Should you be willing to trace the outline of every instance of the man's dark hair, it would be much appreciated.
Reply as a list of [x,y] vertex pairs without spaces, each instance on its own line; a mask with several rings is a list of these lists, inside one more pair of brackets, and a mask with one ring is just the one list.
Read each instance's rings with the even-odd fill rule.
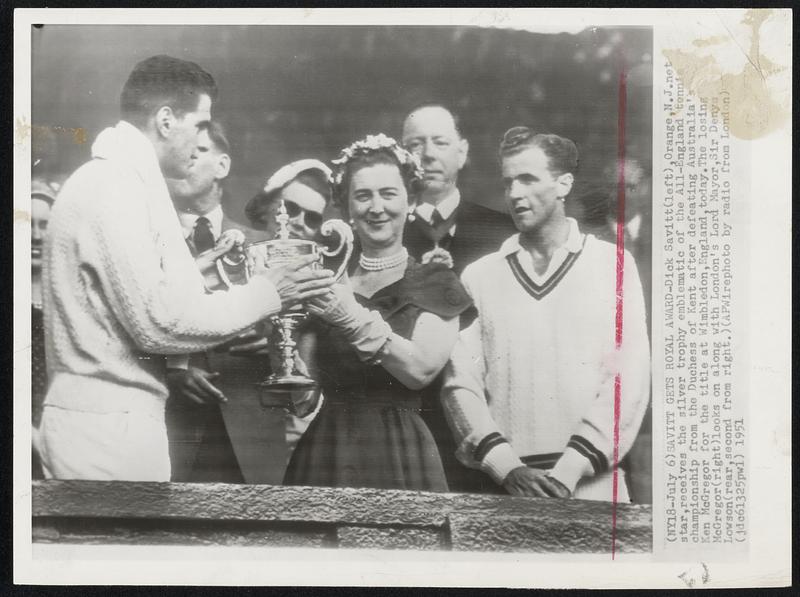
[[231,147],[224,127],[219,121],[211,120],[201,125],[201,130],[205,130],[208,134],[210,140],[218,152],[230,155],[231,151]]
[[124,86],[120,98],[121,118],[142,129],[152,115],[163,106],[169,106],[179,118],[196,109],[201,95],[206,94],[214,101],[217,96],[217,88],[212,76],[195,63],[160,54],[139,62],[134,68]]
[[463,139],[463,133],[462,133],[460,116],[456,112],[443,102],[433,101],[427,101],[416,104],[408,111],[403,121],[407,120],[409,116],[416,112],[426,108],[439,108],[444,110],[450,114],[453,120],[455,129],[459,137]]
[[555,134],[543,133],[538,133],[530,127],[524,126],[518,126],[507,130],[501,141],[499,151],[500,159],[517,154],[531,147],[538,147],[548,157],[548,168],[555,177],[566,173],[576,174],[579,166],[579,158],[577,146],[572,140]]

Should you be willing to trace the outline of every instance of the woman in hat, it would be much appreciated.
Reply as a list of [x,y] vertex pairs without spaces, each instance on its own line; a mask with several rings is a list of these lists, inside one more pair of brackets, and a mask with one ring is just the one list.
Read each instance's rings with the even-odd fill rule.
[[342,151],[335,180],[335,196],[343,213],[350,221],[360,246],[360,254],[344,284],[336,284],[327,296],[306,305],[313,317],[309,324],[316,337],[316,347],[309,368],[322,387],[325,402],[293,453],[284,482],[291,485],[344,486],[446,491],[447,484],[436,444],[420,415],[421,390],[431,383],[445,365],[458,335],[458,315],[472,304],[452,270],[442,263],[417,264],[403,246],[403,229],[413,210],[415,189],[422,177],[418,160],[383,134],[360,140]]
[[[249,201],[244,211],[254,228],[267,231],[270,238],[277,236],[277,210],[282,199],[289,217],[288,226],[290,238],[306,240],[319,240],[320,229],[324,218],[324,213],[332,198],[332,172],[327,165],[317,159],[300,159],[284,166],[274,173],[267,182],[262,192]],[[286,430],[287,456],[291,454],[303,434],[316,414],[322,397],[319,391],[308,391],[292,397],[298,414],[286,416]]]
[[[254,484],[279,484],[283,477],[290,453],[314,416],[320,400],[320,391],[296,392],[292,397],[297,414],[287,414],[283,408],[264,408],[261,400],[263,392],[258,385],[268,374],[267,340],[262,326],[257,326],[235,340],[207,354],[208,365],[222,374],[215,383],[228,399],[221,409],[223,429],[206,427],[205,444],[195,460],[195,473],[200,469],[203,480],[225,480],[229,482],[239,479]],[[288,226],[291,238],[311,240],[318,236],[323,219],[323,213],[331,199],[331,170],[323,162],[313,159],[302,159],[283,166],[270,177],[261,191],[248,202],[244,210],[252,227],[265,232],[268,239],[274,239],[277,233],[276,217],[278,205],[282,199],[289,215]],[[231,277],[230,281],[235,284],[239,277]]]
[[282,198],[289,216],[289,231],[292,238],[310,240],[317,237],[323,220],[323,214],[331,198],[331,171],[323,162],[313,159],[302,159],[282,167],[269,178],[263,190],[249,201],[245,208],[245,212],[252,226],[257,229],[267,231],[269,237],[274,238],[277,233],[277,209]]

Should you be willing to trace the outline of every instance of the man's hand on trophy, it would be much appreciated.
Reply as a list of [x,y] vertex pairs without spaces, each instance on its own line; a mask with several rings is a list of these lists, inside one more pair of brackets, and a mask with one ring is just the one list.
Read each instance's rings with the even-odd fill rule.
[[223,232],[214,247],[198,255],[195,259],[197,266],[201,272],[205,272],[211,268],[215,268],[217,259],[229,253],[234,256],[243,255],[243,245],[245,241],[244,233],[237,229],[230,229]]
[[210,382],[221,374],[214,372],[209,372],[197,367],[190,367],[186,369],[178,369],[172,368],[167,370],[167,382],[171,392],[182,396],[200,405],[227,402],[227,399],[221,391]]
[[283,308],[285,309],[299,303],[303,303],[312,298],[323,295],[334,282],[334,274],[330,270],[320,269],[311,269],[311,265],[317,262],[318,258],[316,255],[309,255],[298,259],[292,263],[270,268],[266,268],[262,258],[258,255],[254,259],[254,275],[265,275],[274,285],[281,299]]

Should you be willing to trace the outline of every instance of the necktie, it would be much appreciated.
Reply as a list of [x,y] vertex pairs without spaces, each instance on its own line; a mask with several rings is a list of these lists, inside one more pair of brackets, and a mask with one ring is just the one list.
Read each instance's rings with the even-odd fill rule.
[[196,221],[193,233],[193,242],[195,247],[195,251],[199,254],[204,252],[214,247],[215,241],[210,222],[206,217],[201,216]]
[[430,223],[432,234],[431,238],[434,242],[434,246],[447,249],[452,236],[449,233],[449,226],[447,229],[443,226],[445,219],[437,209],[434,209],[431,215],[431,219]]
[[437,210],[439,209],[434,209],[431,216],[431,226],[434,228],[438,228],[444,221],[442,214]]

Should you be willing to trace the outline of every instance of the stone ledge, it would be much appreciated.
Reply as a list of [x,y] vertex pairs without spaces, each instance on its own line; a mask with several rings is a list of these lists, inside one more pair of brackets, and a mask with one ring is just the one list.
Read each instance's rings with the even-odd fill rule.
[[379,527],[348,525],[342,525],[337,528],[338,547],[345,548],[398,549],[429,550],[441,550],[446,548],[443,541],[445,535],[444,528],[440,527],[427,528],[421,527]]
[[33,532],[33,543],[51,543],[97,545],[113,544],[120,545],[163,545],[281,547],[337,547],[336,531],[324,525],[306,525],[299,523],[261,523],[245,521],[223,521],[116,519],[58,518],[43,517],[34,519]]
[[[452,513],[449,518],[452,549],[460,551],[487,551],[553,553],[607,553],[611,551],[612,531],[610,519],[600,518],[592,523],[542,515],[536,517],[512,515],[497,517],[486,516],[479,512]],[[617,524],[615,550],[622,553],[638,553],[651,551],[652,535],[650,516],[643,515],[637,520],[627,519],[623,525]]]
[[[610,503],[575,500],[556,500],[485,495],[452,494],[347,488],[323,488],[256,485],[103,482],[97,481],[36,481],[33,485],[34,542],[80,542],[82,535],[88,542],[117,543],[248,544],[304,545],[387,548],[600,553],[610,552],[612,507]],[[617,550],[646,553],[652,549],[651,507],[642,505],[619,504],[617,508]]]

